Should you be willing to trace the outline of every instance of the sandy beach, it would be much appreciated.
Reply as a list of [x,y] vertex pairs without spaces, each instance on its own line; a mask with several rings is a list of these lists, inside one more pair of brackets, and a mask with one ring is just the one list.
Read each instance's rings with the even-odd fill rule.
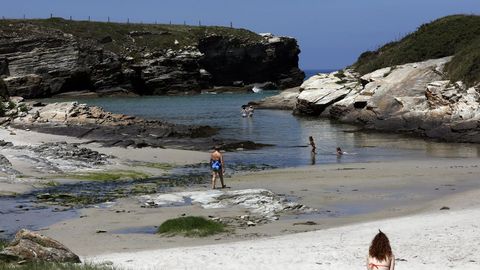
[[[278,215],[278,219],[251,226],[237,226],[230,232],[203,238],[167,237],[154,234],[157,226],[168,219],[185,215],[207,216],[223,219],[245,215],[252,215],[252,211],[240,205],[221,208],[205,208],[197,203],[174,207],[146,207],[139,196],[122,198],[102,206],[79,209],[76,215],[39,229],[41,233],[60,241],[86,261],[111,263],[124,269],[240,269],[258,267],[265,269],[362,269],[369,243],[379,228],[390,237],[399,267],[421,269],[479,269],[478,242],[480,235],[477,221],[480,217],[480,183],[477,176],[480,172],[477,158],[462,159],[445,158],[440,159],[361,163],[343,163],[235,174],[225,179],[230,189],[215,192],[241,191],[251,189],[264,189],[313,210],[302,214],[283,213]],[[122,170],[129,167],[132,161],[189,164],[204,162],[208,159],[208,153],[182,150],[162,149],[136,149],[100,146],[93,144],[81,144],[85,147],[116,157],[101,169]],[[16,181],[2,180],[0,187],[3,193],[21,193],[39,187],[35,179],[39,177],[34,168],[15,158],[16,152],[4,152],[16,170],[29,172],[29,178]],[[2,137],[16,145],[41,143],[51,141],[66,141],[72,143],[85,143],[77,139],[19,130],[0,130]],[[170,192],[190,191],[210,195],[209,185],[205,184],[188,187],[174,187]],[[161,174],[162,170],[143,168],[153,174]]]

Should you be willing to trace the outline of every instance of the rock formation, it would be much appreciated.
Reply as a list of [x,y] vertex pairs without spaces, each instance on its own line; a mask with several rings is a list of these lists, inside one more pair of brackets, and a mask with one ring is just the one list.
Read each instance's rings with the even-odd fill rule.
[[297,97],[300,95],[299,87],[295,87],[293,88],[287,89],[283,91],[277,95],[268,97],[263,99],[259,101],[255,101],[249,102],[249,105],[255,106],[255,108],[260,109],[267,109],[290,110],[294,110],[297,101]]
[[348,69],[327,74],[320,74],[312,77],[303,83],[297,101],[295,112],[299,114],[313,115],[327,117],[349,123],[361,124],[367,129],[394,132],[406,132],[428,137],[457,142],[480,142],[480,96],[476,87],[467,88],[462,82],[452,82],[446,79],[444,72],[445,64],[451,61],[451,56],[417,63],[411,63],[398,66],[383,68],[361,76],[353,71]]
[[5,261],[9,262],[14,261],[40,261],[70,263],[80,263],[79,257],[62,244],[55,240],[50,238],[28,230],[24,229],[18,231],[13,241],[0,252],[0,261]]
[[27,103],[22,103],[26,108],[24,112],[12,114],[7,118],[11,126],[23,129],[29,129],[41,132],[72,136],[82,138],[90,139],[109,146],[121,146],[144,147],[148,146],[157,147],[163,147],[164,144],[176,137],[176,144],[183,138],[187,141],[191,141],[195,138],[207,138],[217,133],[216,129],[206,126],[197,126],[177,125],[157,120],[147,120],[122,114],[116,114],[104,111],[101,107],[89,106],[75,102],[67,102],[44,104],[33,102]]
[[[261,36],[245,30],[222,28],[181,27],[143,26],[98,23],[74,22],[54,18],[49,20],[40,20],[26,21],[16,20],[0,22],[0,77],[4,78],[5,84],[10,95],[28,98],[48,97],[71,91],[93,91],[100,95],[130,92],[143,95],[199,93],[201,89],[211,88],[218,85],[225,86],[240,86],[256,83],[271,82],[281,89],[300,85],[304,77],[304,73],[298,69],[298,55],[300,51],[295,39],[268,35]],[[0,80],[0,95],[5,88]],[[126,30],[139,28],[136,32]],[[180,42],[175,38],[185,38]]]

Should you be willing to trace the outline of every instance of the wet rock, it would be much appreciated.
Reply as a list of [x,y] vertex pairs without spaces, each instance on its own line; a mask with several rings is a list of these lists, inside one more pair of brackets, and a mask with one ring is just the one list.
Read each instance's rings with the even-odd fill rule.
[[235,151],[239,149],[248,150],[255,150],[274,145],[268,144],[257,143],[250,141],[241,141],[237,142],[228,142],[220,143],[216,144],[223,150],[228,151]]
[[74,263],[80,263],[79,257],[59,242],[53,239],[31,231],[22,228],[15,236],[15,239],[6,247],[0,252],[0,260],[9,261],[39,261],[56,262],[67,263],[65,262]]
[[82,162],[89,163],[96,165],[102,165],[107,163],[108,156],[92,150],[87,148],[79,147],[78,145],[65,142],[51,142],[39,145],[31,146],[16,146],[15,149],[26,149],[38,154],[44,158],[80,161]]
[[315,222],[311,221],[307,221],[305,222],[298,222],[293,224],[294,226],[301,225],[309,225],[307,226],[315,225],[319,225]]
[[[122,114],[116,114],[106,111],[99,107],[93,106],[89,106],[75,102],[65,102],[61,103],[54,103],[39,107],[32,106],[27,115],[23,117],[18,117],[13,120],[12,126],[17,128],[28,129],[40,132],[50,133],[88,139],[110,146],[122,146],[126,147],[130,146],[139,148],[148,146],[157,147],[163,147],[165,141],[178,145],[178,141],[172,142],[171,138],[185,138],[186,144],[191,144],[195,143],[191,138],[204,138],[209,137],[217,133],[217,129],[207,126],[196,126],[178,125],[156,120],[147,120]],[[204,140],[197,144],[206,145]]]
[[[144,195],[139,198],[141,203],[151,205],[158,206],[198,204],[204,208],[225,208],[239,206],[248,209],[253,215],[244,215],[242,219],[239,215],[238,220],[249,221],[257,223],[262,219],[273,220],[279,213],[305,213],[313,210],[295,202],[288,201],[283,197],[277,195],[269,190],[261,189],[244,189],[246,190],[224,191],[217,190],[211,191],[183,192],[177,193],[154,195]],[[259,216],[262,218],[253,219]]]
[[441,210],[450,210],[450,207],[444,206],[439,209]]

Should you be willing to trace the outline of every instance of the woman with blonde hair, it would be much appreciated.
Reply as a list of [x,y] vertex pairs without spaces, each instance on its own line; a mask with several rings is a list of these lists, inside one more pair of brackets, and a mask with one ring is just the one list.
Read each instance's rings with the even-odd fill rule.
[[394,270],[395,262],[395,258],[392,252],[388,237],[381,231],[379,229],[379,233],[373,239],[369,249],[369,254],[367,260],[367,270]]

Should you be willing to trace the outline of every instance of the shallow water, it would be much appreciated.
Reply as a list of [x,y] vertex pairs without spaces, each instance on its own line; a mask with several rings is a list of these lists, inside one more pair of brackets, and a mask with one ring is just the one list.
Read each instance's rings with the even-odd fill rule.
[[57,222],[78,216],[78,211],[74,209],[69,209],[67,212],[57,208],[37,205],[31,202],[30,198],[18,198],[0,197],[0,213],[1,217],[0,224],[0,238],[10,238],[19,228],[25,228],[31,230],[38,230],[44,227]]
[[[81,99],[80,102],[104,107],[108,111],[133,115],[151,119],[160,119],[182,124],[208,125],[220,128],[220,132],[217,137],[252,141],[275,145],[259,150],[225,154],[228,162],[251,164],[266,164],[278,167],[293,167],[314,164],[379,161],[403,159],[418,159],[434,157],[446,158],[459,157],[479,157],[480,147],[473,144],[458,144],[442,143],[396,134],[356,132],[357,126],[335,123],[325,119],[293,116],[290,111],[264,110],[256,110],[253,118],[242,118],[240,114],[241,105],[246,104],[250,101],[277,94],[277,91],[266,91],[259,94],[206,94],[190,96],[163,96]],[[308,136],[314,136],[317,147],[317,154],[313,160],[308,145]],[[347,153],[340,158],[335,155],[335,150],[337,146]]]

